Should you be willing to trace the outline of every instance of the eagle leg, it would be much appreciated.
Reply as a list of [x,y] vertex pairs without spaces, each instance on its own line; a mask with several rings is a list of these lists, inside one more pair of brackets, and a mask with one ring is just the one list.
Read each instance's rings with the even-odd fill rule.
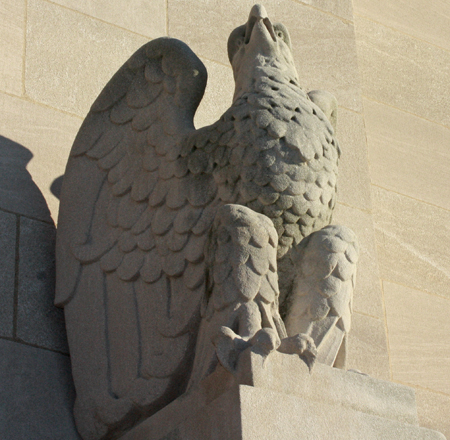
[[213,371],[219,362],[231,373],[238,375],[239,355],[250,347],[252,351],[262,356],[264,362],[268,355],[280,346],[282,339],[287,337],[284,324],[279,314],[278,299],[279,294],[276,256],[277,252],[278,237],[272,222],[269,218],[241,205],[224,205],[217,211],[213,225],[206,253],[208,283],[206,304],[204,309],[197,342],[195,359],[190,385],[196,384]]
[[332,366],[345,369],[346,347],[346,339],[351,326],[352,301],[356,275],[356,267],[359,255],[358,245],[355,234],[347,227],[331,225],[311,234],[302,241],[293,256],[296,273],[292,290],[287,299],[285,322],[288,335],[306,334],[313,339],[317,348],[317,361]]

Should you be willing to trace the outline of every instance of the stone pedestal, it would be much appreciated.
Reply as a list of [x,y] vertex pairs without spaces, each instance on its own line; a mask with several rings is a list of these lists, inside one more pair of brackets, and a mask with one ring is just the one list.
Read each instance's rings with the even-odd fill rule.
[[358,439],[371,440],[389,439],[402,440],[446,440],[442,434],[418,426],[414,389],[380,380],[355,372],[348,372],[317,364],[311,373],[303,362],[297,356],[274,353],[269,356],[264,365],[260,356],[248,351],[240,358],[240,371],[248,372],[235,378],[220,367],[197,388],[182,396],[123,436],[121,440],[301,440],[305,439],[344,440]]

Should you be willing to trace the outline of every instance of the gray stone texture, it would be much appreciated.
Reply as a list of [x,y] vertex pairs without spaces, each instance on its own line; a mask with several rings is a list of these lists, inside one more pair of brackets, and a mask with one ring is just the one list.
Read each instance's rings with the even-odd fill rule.
[[[447,299],[439,297],[417,290],[387,281],[383,281],[383,285],[386,302],[386,318],[389,331],[389,345],[393,351],[390,357],[392,376],[393,380],[419,387],[447,395],[450,395],[450,345],[449,337],[450,333],[450,303]],[[405,332],[405,327],[411,330]],[[430,362],[432,355],[434,360]]]
[[353,439],[376,440],[384,439],[419,440],[441,440],[446,439],[441,433],[418,427],[414,392],[411,388],[374,379],[368,376],[318,365],[311,375],[302,361],[293,355],[272,354],[263,366],[258,355],[251,354],[244,360],[251,365],[252,375],[241,378],[240,385],[222,370],[218,370],[205,380],[198,389],[184,395],[122,437],[121,440],[189,440],[193,439],[238,440],[268,439],[273,440],[316,439]]
[[380,272],[381,278],[386,280],[450,299],[449,283],[450,279],[450,237],[445,226],[450,224],[450,211],[377,187],[373,187],[372,195],[374,202],[373,213]]
[[72,411],[74,392],[70,369],[70,362],[68,356],[0,339],[0,374],[1,382],[0,405],[0,439],[5,440],[79,440],[73,420]]
[[360,71],[362,79],[362,94],[367,98],[396,108],[437,123],[450,127],[450,101],[443,98],[447,95],[450,66],[450,51],[417,39],[413,39],[408,35],[372,20],[357,16],[355,20],[355,24],[358,41],[357,47]]
[[[92,101],[109,78],[134,51],[148,40],[146,37],[124,30],[70,9],[41,0],[28,0],[27,5],[27,61],[25,71],[25,88],[28,96],[37,102],[81,116],[85,116]],[[77,1],[78,8],[82,9],[82,5]]]
[[22,71],[24,59],[24,55],[23,51],[24,43],[25,5],[25,0],[2,0],[0,7],[0,39],[1,43],[0,48],[0,90],[17,95],[22,95]]
[[68,352],[63,311],[54,305],[55,267],[54,251],[56,230],[54,226],[43,222],[22,217],[20,219],[18,301],[17,310],[17,337],[24,342],[63,352]]
[[15,276],[16,244],[16,224],[17,220],[16,215],[4,212],[0,210],[0,336],[7,337],[13,337],[14,306]]

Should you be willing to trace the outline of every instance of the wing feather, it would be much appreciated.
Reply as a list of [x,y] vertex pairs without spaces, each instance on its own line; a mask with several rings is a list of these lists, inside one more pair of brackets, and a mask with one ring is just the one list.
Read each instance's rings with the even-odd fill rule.
[[[69,327],[74,333],[73,341],[89,338],[75,322],[83,312],[83,304],[71,298],[98,295],[98,304],[105,304],[105,329],[108,334],[108,319],[112,319],[110,327],[133,326],[129,333],[132,340],[124,342],[121,334],[103,335],[109,343],[107,357],[129,343],[133,345],[131,364],[135,365],[132,374],[113,365],[108,380],[120,387],[120,396],[140,400],[133,393],[136,383],[145,379],[169,377],[179,371],[180,363],[191,357],[193,328],[199,322],[200,305],[205,289],[203,249],[207,228],[213,216],[209,207],[216,193],[214,181],[210,176],[192,174],[188,167],[188,154],[181,155],[187,138],[195,137],[193,117],[206,87],[206,69],[193,52],[182,42],[169,38],[160,38],[152,41],[137,51],[112,78],[94,103],[75,140],[67,166],[62,190],[57,243],[57,274],[56,303],[71,308]],[[92,271],[82,269],[84,265],[96,266],[108,281],[107,292],[79,292],[82,286],[90,285],[87,277]],[[179,385],[160,388],[172,396]],[[125,312],[126,325],[120,322],[121,307]],[[162,394],[155,394],[152,402],[163,401]]]

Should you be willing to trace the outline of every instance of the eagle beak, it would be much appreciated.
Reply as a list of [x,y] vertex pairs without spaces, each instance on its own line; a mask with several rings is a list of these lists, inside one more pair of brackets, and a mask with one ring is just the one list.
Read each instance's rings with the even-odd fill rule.
[[263,33],[265,37],[269,36],[276,43],[276,36],[271,22],[264,7],[259,4],[255,4],[252,8],[250,12],[248,21],[246,25],[246,29],[244,41],[246,45],[249,43],[253,33],[254,29],[257,30],[257,33]]

